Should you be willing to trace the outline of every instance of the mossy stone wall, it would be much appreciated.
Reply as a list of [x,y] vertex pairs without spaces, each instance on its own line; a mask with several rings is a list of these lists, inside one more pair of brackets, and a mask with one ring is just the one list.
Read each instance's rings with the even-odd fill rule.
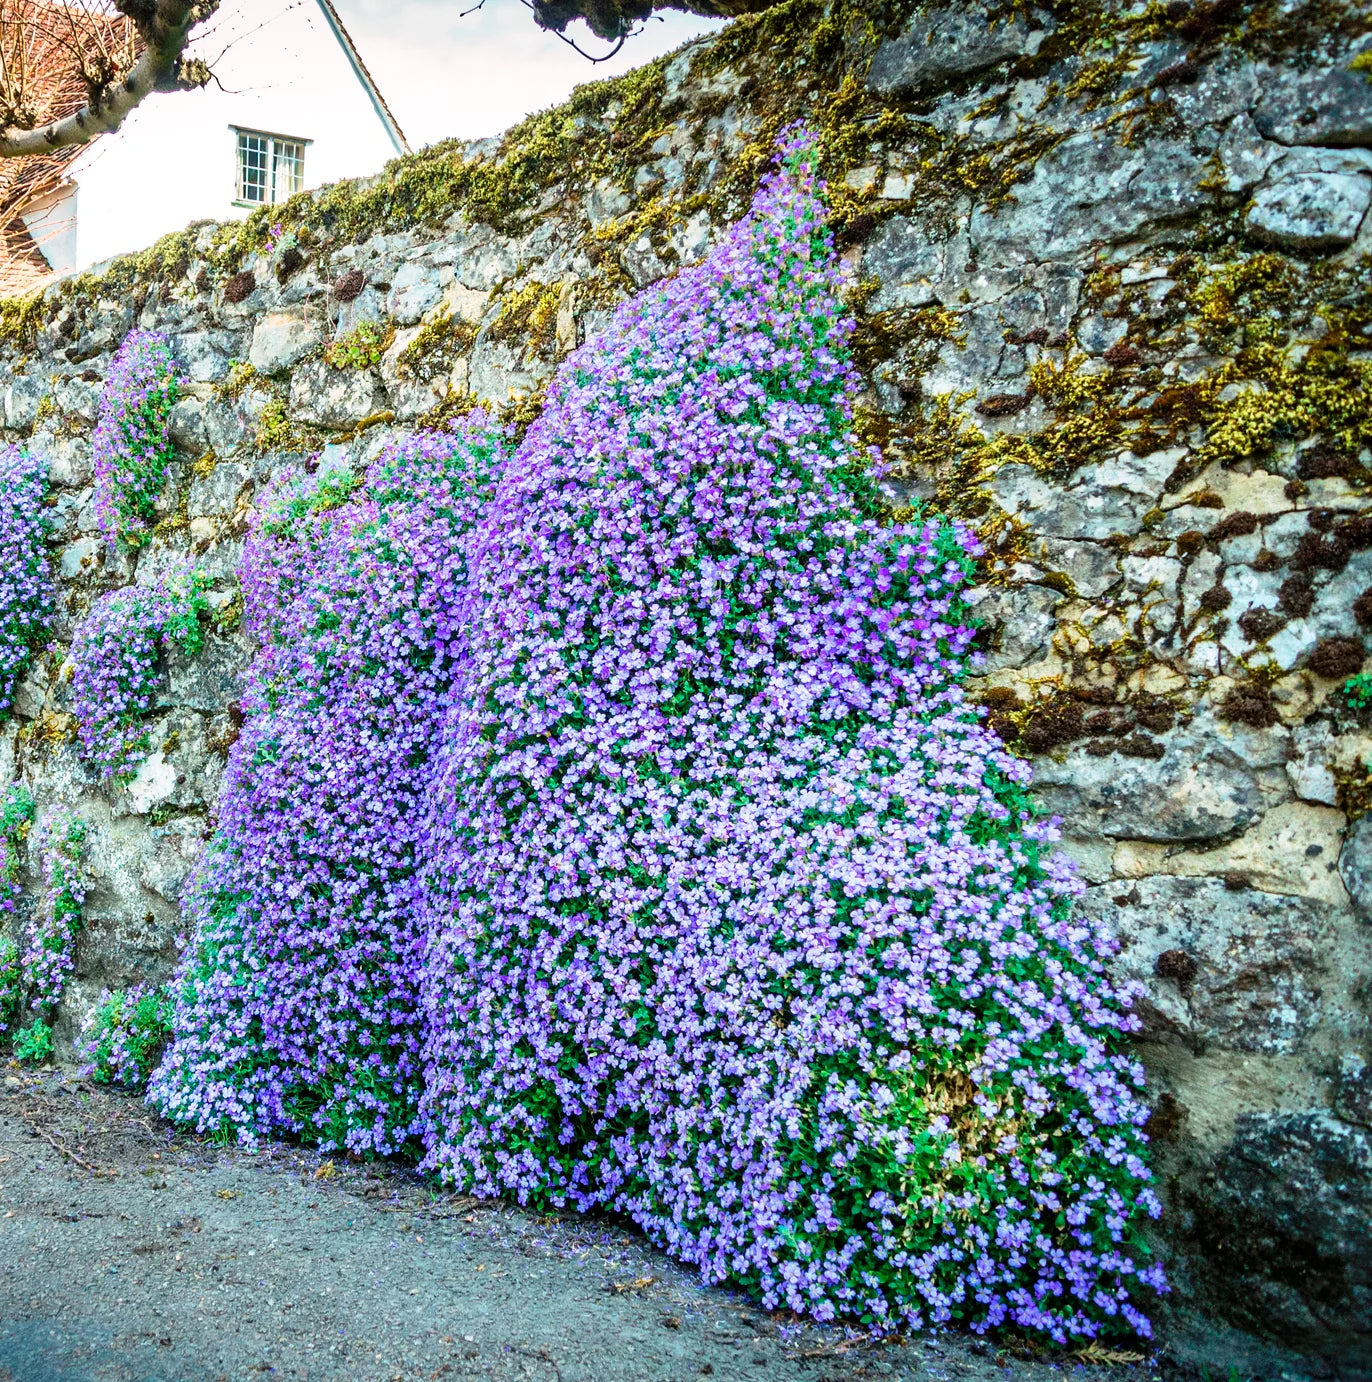
[[[1306,1354],[1357,1377],[1372,1369],[1372,718],[1344,695],[1372,620],[1372,35],[1366,10],[1342,0],[1225,0],[939,9],[853,0],[795,0],[625,78],[592,86],[496,140],[426,149],[367,183],[329,188],[234,226],[199,226],[30,302],[0,304],[0,423],[50,456],[62,591],[56,632],[0,731],[0,780],[25,777],[46,812],[65,805],[90,820],[92,893],[63,1035],[102,987],[165,975],[176,949],[178,893],[212,822],[246,657],[234,571],[255,494],[287,458],[331,445],[366,454],[397,429],[439,424],[483,401],[525,426],[556,363],[627,294],[694,260],[747,202],[779,129],[801,117],[820,131],[836,231],[850,267],[865,392],[857,425],[893,459],[892,509],[928,502],[975,521],[990,551],[977,593],[986,662],[975,688],[1001,733],[1026,754],[1089,884],[1085,905],[1113,916],[1126,942],[1120,965],[1139,979],[1175,1293],[1168,1347],[1217,1369],[1309,1370]],[[215,621],[202,656],[171,665],[148,764],[128,786],[102,790],[72,745],[67,650],[75,624],[101,591],[152,576],[189,554],[214,578]],[[190,382],[174,419],[179,449],[151,542],[133,554],[103,545],[91,511],[90,433],[111,352],[133,324],[170,332]]]

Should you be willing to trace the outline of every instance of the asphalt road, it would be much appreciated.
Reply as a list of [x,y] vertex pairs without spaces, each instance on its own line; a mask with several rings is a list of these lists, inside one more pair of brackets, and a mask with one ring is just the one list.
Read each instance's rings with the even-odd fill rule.
[[765,1315],[735,1293],[708,1287],[652,1249],[632,1227],[587,1217],[542,1218],[502,1205],[439,1192],[403,1167],[339,1163],[287,1146],[250,1156],[179,1135],[137,1101],[54,1073],[31,1077],[0,1071],[0,1382],[257,1382],[265,1377],[334,1382],[389,1382],[393,1379],[544,1379],[557,1382],[676,1382],[699,1378],[840,1382],[877,1377],[926,1382],[1142,1382],[1157,1375],[1151,1366],[1017,1358],[957,1334],[874,1344],[836,1330]]

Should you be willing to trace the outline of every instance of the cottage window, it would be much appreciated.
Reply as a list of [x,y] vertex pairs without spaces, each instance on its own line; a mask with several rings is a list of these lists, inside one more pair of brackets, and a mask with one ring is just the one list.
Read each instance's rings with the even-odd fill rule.
[[310,141],[237,128],[237,168],[236,201],[243,205],[257,206],[282,202],[301,190],[304,184],[304,168],[305,148]]

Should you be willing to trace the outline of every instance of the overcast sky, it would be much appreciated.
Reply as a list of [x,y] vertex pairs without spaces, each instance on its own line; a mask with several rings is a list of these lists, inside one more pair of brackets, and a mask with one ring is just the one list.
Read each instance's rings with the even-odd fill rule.
[[[553,35],[538,28],[522,0],[487,0],[481,11],[461,15],[475,0],[334,0],[338,9],[403,130],[414,148],[451,136],[473,138],[501,132],[526,114],[561,102],[576,85],[625,72],[719,27],[721,23],[670,13],[649,21],[612,61],[593,65]],[[604,53],[612,46],[596,38],[578,21],[569,31],[589,53]]]

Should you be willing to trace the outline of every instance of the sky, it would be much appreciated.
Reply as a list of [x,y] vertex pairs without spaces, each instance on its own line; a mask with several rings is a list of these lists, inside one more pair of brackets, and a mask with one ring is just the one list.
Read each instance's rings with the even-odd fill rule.
[[[476,0],[335,0],[336,6],[396,118],[414,148],[452,136],[468,139],[499,133],[529,113],[560,103],[576,85],[623,73],[719,27],[723,23],[670,12],[648,21],[610,62],[591,64],[555,35],[540,29],[521,0],[486,0],[482,9],[463,15]],[[597,38],[578,20],[567,32],[590,54],[603,54],[613,46]]]

